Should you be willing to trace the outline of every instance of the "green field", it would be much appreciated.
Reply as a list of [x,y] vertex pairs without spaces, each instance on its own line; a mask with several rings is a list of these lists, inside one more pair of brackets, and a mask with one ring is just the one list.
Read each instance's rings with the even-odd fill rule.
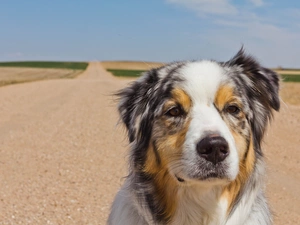
[[54,62],[32,61],[25,61],[21,62],[0,62],[0,87],[2,86],[20,83],[30,82],[34,81],[54,79],[71,79],[76,77],[80,75],[87,67],[89,63],[83,62]]
[[[107,71],[111,72],[114,76],[123,77],[138,77],[144,72],[146,71],[142,70],[137,70],[113,69],[107,69]],[[299,71],[299,75],[295,74],[280,74],[284,82],[300,82],[300,73]]]
[[49,68],[68,69],[81,70],[85,70],[88,65],[88,63],[86,62],[58,62],[34,61],[25,61],[21,62],[0,62],[0,67],[21,67],[40,68]]
[[142,70],[129,70],[113,69],[107,69],[107,71],[111,72],[114,76],[123,77],[138,77],[144,72],[146,71]]
[[293,75],[285,74],[281,74],[282,80],[285,82],[300,82],[300,75]]

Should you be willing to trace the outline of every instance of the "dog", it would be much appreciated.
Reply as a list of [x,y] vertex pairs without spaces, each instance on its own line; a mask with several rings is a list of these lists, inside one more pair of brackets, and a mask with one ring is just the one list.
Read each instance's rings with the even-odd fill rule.
[[261,146],[266,128],[274,110],[279,111],[280,103],[278,94],[279,86],[279,76],[274,72],[260,65],[260,63],[241,48],[233,58],[226,62],[219,62],[211,60],[176,62],[145,72],[142,77],[118,93],[120,100],[118,107],[121,119],[127,129],[130,145],[130,168],[124,184],[118,193],[113,203],[107,223],[111,225],[160,225],[164,224],[179,225],[272,225],[272,217],[264,193],[264,157]]

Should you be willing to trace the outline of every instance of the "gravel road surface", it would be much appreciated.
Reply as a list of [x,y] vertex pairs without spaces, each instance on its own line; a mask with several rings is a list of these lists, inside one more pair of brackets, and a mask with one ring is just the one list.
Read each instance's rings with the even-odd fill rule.
[[[50,80],[0,87],[0,224],[105,224],[110,205],[126,174],[127,170],[126,162],[128,145],[123,127],[117,125],[118,117],[116,109],[116,104],[112,95],[115,91],[125,86],[130,80],[113,77],[103,69],[100,63],[93,61],[82,75],[75,79]],[[276,114],[276,119],[268,134],[265,145],[268,168],[267,192],[273,209],[276,215],[275,220],[277,225],[288,224],[299,224],[300,218],[300,148],[300,106],[284,105],[280,114]]]

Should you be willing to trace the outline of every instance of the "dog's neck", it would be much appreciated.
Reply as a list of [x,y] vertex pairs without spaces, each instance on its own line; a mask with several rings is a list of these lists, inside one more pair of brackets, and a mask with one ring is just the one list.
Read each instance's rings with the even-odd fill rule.
[[[139,192],[137,198],[144,198],[148,204],[147,208],[150,211],[148,221],[159,221],[159,224],[170,224],[175,225],[179,224],[216,225],[227,225],[231,224],[238,225],[249,212],[250,208],[243,207],[246,205],[251,207],[250,201],[254,202],[259,190],[261,190],[261,171],[255,171],[251,176],[257,176],[253,179],[249,179],[246,183],[241,186],[239,191],[243,191],[241,200],[236,194],[234,201],[239,200],[239,202],[235,202],[234,210],[231,207],[232,202],[228,200],[226,193],[228,191],[238,191],[236,190],[230,190],[232,183],[226,185],[204,186],[196,183],[186,184],[185,181],[181,184],[166,171],[162,171],[157,175],[148,177],[141,182],[137,182],[139,185],[134,189]],[[252,187],[246,188],[242,187],[249,184]],[[150,215],[155,215],[158,217],[151,219]],[[246,200],[249,204],[244,204]]]
[[[143,177],[143,183],[140,183],[134,188],[137,196],[137,200],[144,199],[147,203],[147,207],[150,212],[148,220],[150,224],[158,224],[152,221],[159,221],[159,224],[170,224],[175,225],[183,224],[212,225],[221,224],[226,218],[228,205],[226,201],[222,199],[222,194],[225,186],[215,185],[217,186],[203,186],[196,183],[192,184],[186,184],[186,180],[181,184],[169,174],[165,171],[154,177],[149,176],[147,182]],[[154,215],[154,218],[150,218],[150,215]]]
[[172,224],[176,225],[183,224],[197,224],[210,225],[221,224],[226,219],[227,211],[227,202],[221,198],[224,187],[220,186],[210,187],[204,187],[200,185],[195,184],[188,186],[183,186],[179,187],[178,192],[178,203],[177,210],[172,220]]

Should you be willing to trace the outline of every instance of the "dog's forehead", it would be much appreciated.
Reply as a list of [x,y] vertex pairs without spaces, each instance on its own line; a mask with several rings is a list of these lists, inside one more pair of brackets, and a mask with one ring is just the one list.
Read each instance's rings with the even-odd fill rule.
[[213,102],[216,93],[221,84],[226,78],[226,72],[222,66],[216,62],[212,61],[200,61],[196,62],[191,62],[182,67],[178,71],[178,75],[182,81],[176,84],[177,88],[183,89],[191,98],[195,102],[208,103]]

